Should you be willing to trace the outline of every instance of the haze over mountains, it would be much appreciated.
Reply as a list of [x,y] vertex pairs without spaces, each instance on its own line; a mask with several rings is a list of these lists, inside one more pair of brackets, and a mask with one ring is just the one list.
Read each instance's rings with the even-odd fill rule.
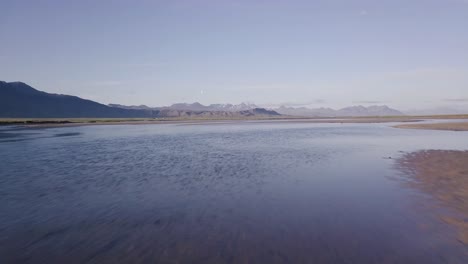
[[178,110],[193,111],[220,111],[233,112],[251,110],[251,109],[260,108],[260,107],[254,104],[241,103],[237,105],[229,104],[218,104],[204,105],[197,102],[193,103],[177,103],[170,106],[154,107],[150,107],[145,105],[135,106],[128,106],[117,104],[110,104],[108,106],[121,108],[126,109],[135,109],[146,110],[151,109],[155,110],[166,109]]
[[145,110],[154,109],[152,110],[161,109],[171,109],[191,111],[222,111],[233,112],[251,110],[257,108],[262,108],[254,104],[247,103],[243,103],[235,105],[231,104],[212,104],[206,106],[197,102],[191,104],[189,103],[177,103],[170,106],[162,107],[149,107],[145,105],[135,106],[128,106],[117,104],[109,104],[109,106],[127,109],[136,109]]
[[8,82],[0,81],[0,117],[9,118],[150,118],[173,117],[203,117],[238,118],[256,116],[275,116],[282,115],[304,117],[352,117],[375,116],[400,116],[405,114],[400,111],[384,105],[378,106],[352,106],[339,109],[325,108],[288,107],[284,106],[266,109],[251,103],[231,104],[215,104],[205,105],[198,103],[177,103],[169,106],[151,107],[145,105],[135,106],[128,106],[116,104],[106,105],[74,96],[67,95],[51,94],[37,90],[22,82]]
[[112,107],[89,100],[83,99],[75,96],[54,94],[39,91],[24,83],[20,82],[8,82],[0,81],[0,117],[7,118],[150,118],[173,117],[219,117],[238,118],[256,116],[279,116],[277,112],[259,108],[245,109],[237,111],[228,111],[218,110],[210,111],[201,109],[197,110],[165,108],[133,107]]
[[274,110],[279,113],[285,115],[299,116],[318,117],[351,117],[374,116],[400,116],[405,114],[397,110],[384,105],[380,106],[373,106],[365,107],[360,105],[358,106],[351,106],[336,110],[331,108],[310,108],[302,107],[296,108],[283,106]]
[[[312,117],[346,117],[377,116],[398,116],[405,115],[401,112],[384,105],[382,106],[372,106],[366,107],[358,105],[360,106],[352,106],[336,110],[331,108],[309,108],[303,107],[295,108],[282,106],[278,108],[270,108],[270,109],[282,115]],[[231,112],[251,110],[260,107],[251,103],[242,103],[237,105],[229,104],[218,104],[204,105],[197,102],[191,104],[187,103],[179,103],[164,107],[149,107],[145,105],[135,106],[127,106],[115,104],[111,104],[108,106],[123,108],[123,109],[160,110],[164,109],[195,111],[222,111]]]

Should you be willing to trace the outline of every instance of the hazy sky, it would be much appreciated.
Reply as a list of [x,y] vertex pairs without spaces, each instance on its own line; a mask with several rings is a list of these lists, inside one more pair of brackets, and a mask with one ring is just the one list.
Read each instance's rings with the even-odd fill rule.
[[105,103],[165,105],[177,102],[226,103],[253,102],[260,104],[279,104],[339,107],[356,104],[386,104],[400,109],[421,108],[449,105],[456,107],[468,106],[468,0],[390,0],[254,1],[193,0],[181,1],[130,1],[0,0],[0,81],[22,81],[47,92],[71,94]]

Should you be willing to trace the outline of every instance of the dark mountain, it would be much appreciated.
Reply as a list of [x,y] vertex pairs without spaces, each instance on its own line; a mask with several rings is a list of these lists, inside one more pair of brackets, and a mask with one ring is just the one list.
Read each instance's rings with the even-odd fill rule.
[[133,110],[129,109],[115,108],[100,104],[93,101],[87,100],[74,96],[54,94],[39,91],[24,83],[20,82],[6,82],[0,81],[0,117],[9,118],[118,118],[141,117],[149,117],[153,115],[152,111]]

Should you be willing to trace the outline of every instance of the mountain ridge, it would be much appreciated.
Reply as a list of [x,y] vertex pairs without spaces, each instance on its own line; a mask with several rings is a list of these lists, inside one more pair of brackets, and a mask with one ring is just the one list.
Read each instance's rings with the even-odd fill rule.
[[93,101],[70,95],[57,94],[47,93],[36,89],[22,82],[8,82],[0,81],[0,117],[19,118],[64,118],[68,117],[72,118],[103,117],[117,118],[118,117],[145,117],[151,114],[139,111],[116,108],[109,107],[105,105]]
[[129,106],[118,104],[108,104],[112,107],[117,107],[125,109],[144,109],[148,110],[150,109],[154,110],[169,109],[179,110],[194,111],[222,111],[235,112],[240,111],[251,110],[257,108],[262,108],[254,104],[244,102],[239,104],[216,104],[204,105],[198,102],[192,103],[175,103],[169,106],[153,107],[149,107],[145,105],[141,105],[137,106],[133,105]]
[[22,82],[10,82],[0,81],[0,117],[7,118],[154,118],[177,117],[207,117],[216,118],[221,117],[238,118],[256,116],[266,117],[273,116],[280,116],[277,112],[261,108],[246,109],[238,111],[225,111],[221,110],[213,111],[204,110],[201,104],[196,104],[200,109],[196,111],[190,110],[167,108],[152,108],[144,105],[127,107],[120,105],[106,105],[90,100],[81,98],[76,96],[50,93],[38,90]]
[[[405,114],[400,111],[389,107],[385,105],[374,105],[366,107],[361,105],[356,105],[334,110],[336,109],[322,107],[318,108],[296,107],[298,108],[282,106],[278,108],[266,108],[280,114],[292,116],[317,117],[347,117],[378,116],[401,116]],[[204,105],[198,102],[192,103],[175,103],[169,106],[155,107],[149,107],[145,105],[135,106],[129,106],[114,104],[109,104],[109,106],[120,107],[126,109],[143,109],[162,110],[167,109],[189,111],[223,111],[232,112],[250,110],[257,108],[262,108],[255,104],[249,103],[241,103],[236,105],[232,104],[216,104]]]

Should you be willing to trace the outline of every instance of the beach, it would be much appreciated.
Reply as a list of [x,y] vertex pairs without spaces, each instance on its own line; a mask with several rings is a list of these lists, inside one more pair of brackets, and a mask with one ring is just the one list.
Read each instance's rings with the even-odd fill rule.
[[275,122],[276,123],[364,123],[378,123],[407,122],[418,122],[424,120],[419,118],[413,117],[357,117],[335,118],[309,118],[299,117],[282,116],[278,117],[222,118],[157,118],[153,119],[137,118],[128,119],[116,118],[76,118],[56,119],[52,118],[42,119],[30,119],[26,118],[20,119],[0,119],[0,125],[6,126],[11,125],[25,127],[41,127],[45,128],[58,127],[72,127],[79,126],[102,125],[137,125],[160,124],[203,124],[236,123],[242,122],[261,123]]
[[447,123],[431,123],[429,124],[425,123],[405,124],[395,126],[396,128],[415,129],[421,129],[438,130],[459,131],[468,131],[468,122],[449,122]]
[[459,241],[468,246],[468,151],[450,150],[426,150],[405,154],[398,162],[399,167],[409,176],[410,186],[418,189],[430,195],[437,200],[443,208],[449,208],[450,212],[443,213],[440,217],[443,221],[457,228]]

